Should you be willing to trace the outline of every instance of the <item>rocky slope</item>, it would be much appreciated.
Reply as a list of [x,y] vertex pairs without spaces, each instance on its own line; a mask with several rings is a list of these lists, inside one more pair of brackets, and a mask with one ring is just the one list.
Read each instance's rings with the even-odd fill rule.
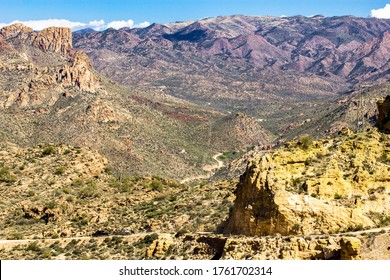
[[[272,139],[263,136],[268,132],[259,135],[249,136],[237,134],[227,136],[214,131],[215,124],[226,115],[207,108],[201,108],[189,102],[177,99],[160,92],[123,87],[106,78],[95,71],[90,60],[84,52],[72,49],[72,34],[68,28],[49,28],[37,33],[26,27],[18,24],[1,29],[0,72],[0,114],[1,124],[0,139],[22,145],[36,145],[42,143],[64,143],[76,146],[88,146],[97,149],[110,159],[118,172],[130,172],[134,174],[169,176],[175,178],[182,178],[203,173],[203,166],[213,161],[211,156],[224,146],[236,149]],[[230,137],[239,139],[232,147]]]
[[107,159],[91,148],[62,145],[41,145],[29,148],[21,148],[9,143],[0,143],[0,192],[2,196],[0,203],[0,239],[67,238],[85,236],[90,236],[97,231],[105,231],[109,233],[144,234],[155,232],[174,234],[181,232],[215,231],[220,222],[227,218],[228,210],[234,198],[232,194],[234,183],[226,182],[219,182],[207,185],[203,184],[187,185],[181,184],[174,180],[159,177],[117,176],[113,174]]
[[373,129],[357,134],[352,134],[346,129],[341,136],[313,142],[309,136],[302,137],[298,142],[289,142],[282,148],[258,158],[254,158],[249,164],[238,185],[236,201],[225,229],[226,233],[253,235],[267,235],[318,234],[348,231],[359,228],[369,228],[378,226],[389,219],[389,191],[390,185],[389,160],[389,136]]
[[141,259],[174,260],[275,260],[283,259],[288,260],[379,260],[386,260],[390,258],[389,252],[387,249],[390,238],[390,232],[384,230],[373,232],[366,232],[337,236],[258,237],[226,236],[207,234],[186,234],[179,236],[154,233],[125,236],[90,237],[69,239],[52,239],[29,241],[23,241],[13,240],[6,243],[0,243],[0,258],[5,259],[52,259],[56,260],[66,259],[71,260],[106,259],[137,260]]
[[[214,234],[222,227],[217,225],[227,218],[234,199],[234,182],[216,182],[212,184],[187,186],[174,181],[156,177],[151,178],[131,177],[118,178],[111,174],[107,160],[96,151],[88,148],[77,148],[69,146],[40,146],[24,149],[8,143],[1,143],[0,164],[0,190],[3,199],[0,204],[0,258],[5,259],[202,259],[308,259],[389,259],[389,229],[381,229],[340,234],[296,236],[271,236],[255,237]],[[382,199],[381,193],[370,193],[377,196],[372,204]],[[377,215],[378,222],[384,216]],[[382,220],[383,226],[390,221]]]

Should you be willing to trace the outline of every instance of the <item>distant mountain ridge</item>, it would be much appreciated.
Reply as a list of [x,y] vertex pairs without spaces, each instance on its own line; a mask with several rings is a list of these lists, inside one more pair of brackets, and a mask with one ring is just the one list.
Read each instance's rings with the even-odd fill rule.
[[[389,58],[390,19],[360,18],[349,16],[327,18],[322,16],[306,17],[301,16],[277,18],[273,17],[225,16],[196,21],[166,24],[153,24],[146,28],[110,30],[74,35],[74,46],[87,52],[98,70],[116,80],[126,84],[153,87],[166,87],[166,93],[192,100],[205,101],[214,101],[218,104],[251,98],[255,100],[284,96],[297,96],[301,98],[309,98],[345,92],[359,83],[388,80],[390,71]],[[234,82],[239,82],[240,86],[235,86]]]

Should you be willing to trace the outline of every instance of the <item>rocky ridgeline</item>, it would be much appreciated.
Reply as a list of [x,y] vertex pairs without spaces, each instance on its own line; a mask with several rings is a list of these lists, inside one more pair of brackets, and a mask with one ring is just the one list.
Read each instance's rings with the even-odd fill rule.
[[[242,234],[256,236],[269,235],[324,234],[353,231],[365,228],[370,228],[384,226],[390,215],[389,197],[390,183],[390,153],[389,136],[374,129],[355,134],[345,129],[339,136],[319,141],[312,141],[309,136],[302,137],[299,141],[287,143],[284,147],[273,152],[252,160],[248,165],[246,171],[241,177],[237,189],[236,200],[225,229],[225,233]],[[388,123],[389,109],[387,96],[385,101],[379,103],[379,112],[378,127],[385,129]]]
[[[4,76],[11,75],[17,75],[22,82],[21,86],[9,92],[6,98],[5,108],[15,104],[22,106],[53,103],[56,98],[52,96],[40,95],[33,94],[34,92],[49,91],[59,93],[64,93],[70,87],[87,92],[94,92],[100,88],[98,80],[94,74],[92,64],[87,55],[81,51],[74,51],[72,47],[72,34],[69,28],[50,27],[36,33],[32,29],[21,24],[15,24],[5,27],[0,30],[0,54],[2,61],[0,68]],[[15,84],[8,82],[9,85]]]
[[46,52],[48,51],[58,53],[64,56],[71,56],[73,51],[72,44],[72,33],[70,28],[56,27],[52,27],[46,28],[39,32],[34,32],[33,28],[30,28],[18,23],[8,26],[3,27],[0,31],[0,34],[3,40],[7,41],[11,45],[17,43],[23,43],[27,45],[31,45],[40,49]]

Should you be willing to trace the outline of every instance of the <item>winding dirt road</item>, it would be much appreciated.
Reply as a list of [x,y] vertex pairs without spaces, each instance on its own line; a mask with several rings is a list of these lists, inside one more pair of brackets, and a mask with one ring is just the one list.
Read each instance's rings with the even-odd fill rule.
[[180,181],[180,183],[185,183],[191,181],[205,179],[210,177],[219,169],[223,167],[224,167],[224,162],[218,159],[219,156],[223,155],[223,153],[217,153],[212,157],[217,163],[218,164],[210,165],[205,165],[203,168],[203,170],[207,172],[207,174],[195,176],[187,177]]

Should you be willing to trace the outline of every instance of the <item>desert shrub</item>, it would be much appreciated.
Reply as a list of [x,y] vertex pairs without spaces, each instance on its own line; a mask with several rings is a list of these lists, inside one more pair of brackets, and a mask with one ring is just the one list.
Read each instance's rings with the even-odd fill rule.
[[90,182],[79,190],[79,198],[83,198],[81,199],[88,198],[93,198],[98,196],[99,194],[97,190],[96,183],[95,181],[90,181]]
[[308,166],[312,164],[313,160],[311,157],[308,157],[305,161],[305,166]]
[[153,241],[158,239],[158,234],[156,233],[151,233],[153,234],[147,235],[145,236],[142,241],[143,241],[143,243],[148,245],[152,243]]
[[50,200],[52,201],[48,201],[45,205],[45,208],[52,209],[56,208],[57,206],[56,202],[54,200]]
[[10,172],[10,168],[6,166],[0,168],[0,182],[10,183],[14,183],[17,179],[17,177],[16,176],[11,174]]
[[380,161],[384,163],[390,163],[390,157],[389,153],[388,153],[385,151],[383,151],[380,157]]
[[342,199],[342,195],[341,195],[337,193],[334,194],[334,199]]
[[69,251],[73,249],[77,244],[78,242],[79,244],[79,240],[72,239],[65,247],[64,249],[67,251]]
[[390,216],[382,216],[379,221],[378,225],[380,226],[378,227],[385,227],[390,225]]
[[51,259],[52,255],[52,253],[50,249],[49,248],[45,248],[41,253],[41,258],[46,259]]
[[63,175],[65,173],[66,169],[66,168],[62,166],[57,168],[56,168],[54,172],[55,175]]
[[64,186],[62,189],[62,191],[66,194],[71,194],[72,192],[72,188],[69,186]]
[[109,175],[112,175],[113,173],[113,167],[108,165],[108,167],[107,165],[104,169],[104,172]]
[[72,183],[71,185],[74,187],[81,187],[84,183],[84,181],[82,179],[78,178],[79,179],[75,179]]
[[286,190],[289,191],[291,191],[299,193],[307,192],[307,187],[308,189],[306,182],[304,182],[303,183],[302,178],[291,178],[291,180],[290,185],[286,186]]
[[122,179],[117,179],[115,178],[110,181],[110,186],[114,188],[117,188],[119,192],[123,193],[125,192],[129,192],[133,189],[134,185],[133,181],[130,178],[126,177]]
[[346,232],[351,232],[360,231],[364,229],[364,228],[363,224],[358,224],[356,225],[350,225],[346,230]]
[[41,250],[41,249],[37,242],[36,241],[34,242],[30,242],[27,247],[27,250],[36,252],[40,252]]
[[27,192],[27,196],[30,197],[34,196],[35,194],[36,193],[32,190],[28,190]]
[[149,186],[154,190],[160,191],[162,190],[164,186],[163,184],[159,179],[153,178],[154,179],[150,182]]
[[9,240],[18,240],[23,239],[23,234],[18,232],[13,232],[6,238]]
[[56,153],[56,148],[52,146],[45,146],[47,147],[43,148],[42,155],[43,156],[51,155]]
[[307,135],[303,135],[303,137],[302,135],[299,141],[299,143],[304,150],[306,150],[313,144],[313,140],[311,136]]

